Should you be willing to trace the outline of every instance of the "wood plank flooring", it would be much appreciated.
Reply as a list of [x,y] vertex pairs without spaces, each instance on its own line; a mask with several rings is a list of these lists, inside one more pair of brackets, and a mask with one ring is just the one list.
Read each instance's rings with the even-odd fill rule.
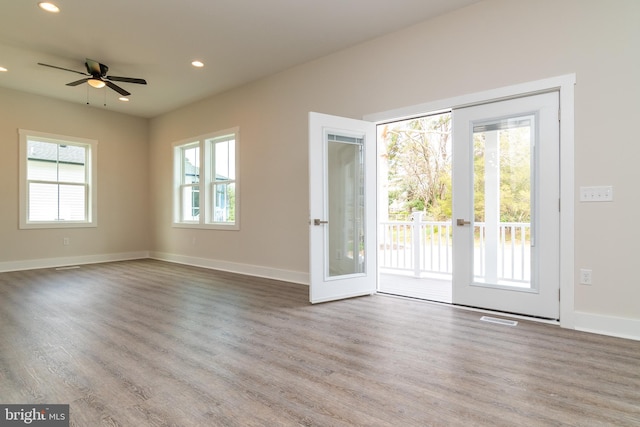
[[640,426],[640,342],[565,330],[555,326],[523,321],[514,327],[479,322],[481,314],[423,302],[379,295],[311,306],[305,286],[149,260],[88,265],[68,270],[35,270],[0,274],[0,403],[69,403],[72,426],[586,426]]

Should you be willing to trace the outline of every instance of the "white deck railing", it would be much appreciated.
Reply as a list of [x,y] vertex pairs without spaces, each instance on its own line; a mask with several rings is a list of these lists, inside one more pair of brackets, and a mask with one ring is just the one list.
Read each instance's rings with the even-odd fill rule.
[[[380,222],[378,263],[381,268],[389,270],[411,271],[416,278],[431,274],[451,275],[453,262],[452,221],[422,221],[420,214],[413,216],[413,221],[398,221]],[[497,250],[493,255],[497,263],[498,280],[513,282],[530,282],[530,223],[504,222],[500,223]],[[487,256],[486,223],[474,222],[474,276],[484,278]]]

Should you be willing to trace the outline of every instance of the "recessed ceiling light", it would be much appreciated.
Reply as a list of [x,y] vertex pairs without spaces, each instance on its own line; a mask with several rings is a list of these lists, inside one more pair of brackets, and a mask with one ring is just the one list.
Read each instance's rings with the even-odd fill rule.
[[125,97],[120,97],[118,98],[120,101],[127,102],[129,101],[129,98]]
[[41,2],[37,4],[40,8],[46,11],[54,13],[58,13],[60,10],[55,4],[48,2]]
[[7,72],[8,70],[7,68],[0,66],[0,72]]
[[204,63],[198,60],[193,60],[191,64],[195,67],[200,68],[204,67]]

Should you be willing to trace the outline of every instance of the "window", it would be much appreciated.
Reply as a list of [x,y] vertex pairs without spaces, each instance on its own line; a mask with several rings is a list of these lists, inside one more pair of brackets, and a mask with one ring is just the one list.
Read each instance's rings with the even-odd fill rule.
[[199,181],[200,177],[200,147],[198,143],[182,146],[180,150],[182,160],[181,163],[182,168],[181,173],[180,193],[181,197],[181,220],[187,222],[195,222],[199,221],[200,205],[199,199],[200,187]]
[[238,129],[234,128],[174,144],[174,226],[185,227],[224,229],[239,229],[238,203],[239,199],[238,186]]
[[25,130],[20,129],[20,228],[96,227],[97,223],[96,218],[96,173],[97,141]]

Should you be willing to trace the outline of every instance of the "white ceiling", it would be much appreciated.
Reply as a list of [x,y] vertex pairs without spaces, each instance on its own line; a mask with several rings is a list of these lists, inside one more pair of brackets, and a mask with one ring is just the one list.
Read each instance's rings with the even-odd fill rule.
[[[198,100],[291,67],[479,1],[475,0],[142,0],[52,0],[62,10],[56,14],[45,13],[37,6],[38,0],[0,0],[0,65],[9,71],[0,73],[0,86],[107,109],[143,117],[153,117]],[[116,83],[133,94],[128,103],[117,101],[118,94],[110,89],[94,89],[85,84],[70,88],[64,84],[83,78],[77,74],[36,65],[40,62],[85,72],[84,59],[89,58],[110,66],[108,75],[147,79],[148,86],[126,83]],[[195,59],[203,60],[205,67],[198,70],[189,64]]]

